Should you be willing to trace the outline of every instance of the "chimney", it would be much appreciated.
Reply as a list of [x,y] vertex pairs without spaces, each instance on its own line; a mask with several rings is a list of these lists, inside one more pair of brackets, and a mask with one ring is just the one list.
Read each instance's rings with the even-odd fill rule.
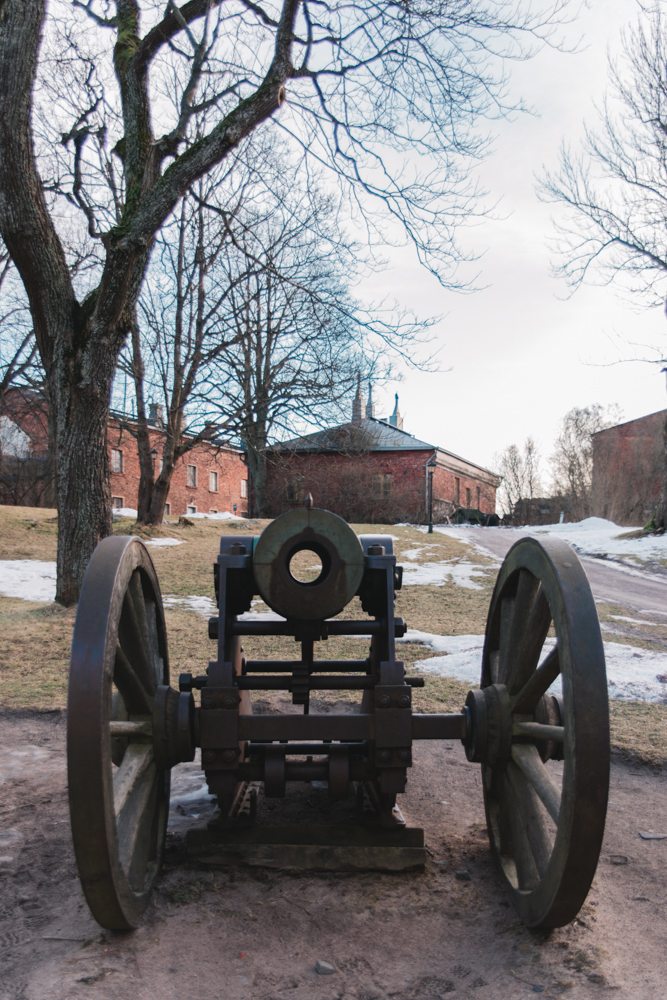
[[357,381],[357,389],[355,397],[353,401],[352,414],[352,423],[360,423],[362,419],[362,405],[361,382],[361,378],[359,374]]
[[368,397],[366,407],[366,419],[374,419],[374,406],[372,396],[372,385],[369,380],[368,393]]
[[149,423],[160,428],[164,428],[164,408],[162,404],[151,402],[149,404],[149,412],[148,419]]

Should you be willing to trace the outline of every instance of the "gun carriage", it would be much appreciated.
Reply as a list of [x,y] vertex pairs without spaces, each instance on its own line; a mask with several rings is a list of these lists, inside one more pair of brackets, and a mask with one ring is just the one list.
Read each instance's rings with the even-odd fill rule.
[[[420,714],[412,710],[412,691],[424,681],[406,674],[395,644],[407,631],[393,604],[402,579],[389,536],[356,536],[345,520],[311,505],[278,517],[258,537],[223,536],[214,572],[218,612],[208,625],[218,653],[201,676],[180,675],[179,690],[170,687],[166,630],[158,580],[146,548],[137,538],[115,536],[99,543],[84,578],[73,639],[68,708],[68,759],[70,810],[75,852],[82,886],[93,915],[105,928],[122,929],[137,927],[160,868],[167,822],[171,767],[194,759],[198,747],[209,790],[217,798],[222,818],[231,817],[248,782],[262,782],[266,796],[283,796],[290,781],[327,782],[332,799],[345,796],[352,786],[364,788],[375,808],[380,828],[397,824],[397,796],[404,791],[415,740],[461,740],[468,760],[481,763],[484,801],[490,844],[521,918],[531,927],[558,927],[574,919],[587,894],[597,865],[605,821],[609,771],[608,704],[603,650],[594,602],[584,572],[571,548],[557,540],[522,539],[510,550],[500,570],[489,608],[479,689],[470,690],[460,713]],[[292,636],[300,650],[294,660],[245,659],[241,644],[244,636]],[[367,657],[340,661],[316,658],[316,649],[332,636],[369,637]],[[252,694],[272,690],[288,691],[301,712],[252,714]],[[323,691],[356,693],[355,711],[311,713],[311,694]],[[245,616],[256,594],[273,610],[275,621]],[[302,579],[295,568],[303,551],[319,564],[315,579]],[[339,617],[356,596],[366,618]]]

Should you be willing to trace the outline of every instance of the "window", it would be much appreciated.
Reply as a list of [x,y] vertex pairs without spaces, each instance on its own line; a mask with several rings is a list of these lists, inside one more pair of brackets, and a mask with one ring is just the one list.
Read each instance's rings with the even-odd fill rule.
[[211,508],[209,511],[210,514],[216,514],[218,513],[218,509],[216,508]]
[[189,514],[194,514],[198,511],[196,505],[187,505],[186,509],[186,513]]
[[391,497],[392,478],[393,478],[391,474],[379,474],[374,477],[375,496],[385,499]]
[[171,507],[170,503],[166,502],[164,507],[164,511],[165,515],[169,516],[171,513]]
[[194,465],[188,465],[187,468],[186,482],[188,487],[197,487],[197,467]]
[[455,477],[455,502],[460,505],[461,497],[461,486],[459,477]]
[[122,497],[112,496],[112,509],[120,509],[124,507],[124,501]]
[[209,491],[214,492],[218,492],[218,473],[215,471],[211,471],[209,474]]
[[[248,495],[247,490],[247,480],[242,480],[240,484],[240,494],[241,498],[246,499]],[[289,496],[289,491],[291,484],[288,487],[288,499],[296,499]]]
[[111,449],[111,471],[114,473],[123,473],[123,452],[119,449]]
[[481,509],[481,488],[478,486],[476,489],[477,505],[477,509]]
[[470,488],[466,488],[466,506],[467,508],[471,508],[472,502],[472,492]]

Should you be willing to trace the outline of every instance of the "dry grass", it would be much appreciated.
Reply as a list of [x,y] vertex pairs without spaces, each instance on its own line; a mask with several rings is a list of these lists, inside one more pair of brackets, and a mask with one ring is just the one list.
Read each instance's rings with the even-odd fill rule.
[[[74,610],[0,597],[0,704],[12,708],[52,709],[65,707],[68,661]],[[461,542],[439,534],[429,536],[411,527],[354,526],[358,533],[392,535],[399,562],[403,552],[421,548],[423,561],[465,560],[489,569],[477,590],[451,585],[407,586],[398,594],[396,611],[413,629],[439,634],[483,634],[495,572],[494,565]],[[186,543],[182,545],[150,549],[164,594],[214,596],[212,566],[217,556],[220,534],[258,535],[266,522],[211,522],[198,519],[192,527],[170,523],[149,532],[139,530],[127,519],[114,524],[115,533],[135,533],[142,537],[174,537]],[[611,709],[612,745],[617,751],[659,766],[667,763],[667,706],[633,702],[613,702]],[[28,508],[0,507],[0,559],[55,559],[57,525],[54,511]],[[180,672],[203,674],[216,646],[208,639],[206,618],[189,610],[170,608],[166,610],[172,677],[176,680]],[[461,711],[468,684],[427,674],[424,689],[413,689],[415,710],[425,712]],[[292,658],[297,653],[293,639],[269,637],[243,641],[248,658]],[[331,638],[319,654],[328,658],[358,658],[366,656],[367,644],[363,639]],[[410,674],[420,673],[413,665],[432,656],[432,650],[416,643],[400,644],[399,651]],[[613,641],[652,646],[641,627],[626,623],[625,635],[608,634]],[[286,708],[290,703],[285,696],[277,693],[261,699],[268,706]],[[603,622],[614,624],[613,614],[623,614],[622,609],[604,605],[599,608]],[[343,612],[347,618],[364,616],[356,600]],[[339,693],[322,693],[316,701],[333,704],[341,699]]]

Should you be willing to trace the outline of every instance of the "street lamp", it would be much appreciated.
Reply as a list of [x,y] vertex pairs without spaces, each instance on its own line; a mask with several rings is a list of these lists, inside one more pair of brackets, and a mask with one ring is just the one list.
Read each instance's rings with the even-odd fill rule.
[[433,533],[433,478],[437,462],[435,455],[433,455],[426,465],[427,473],[427,491],[428,513],[428,533]]

